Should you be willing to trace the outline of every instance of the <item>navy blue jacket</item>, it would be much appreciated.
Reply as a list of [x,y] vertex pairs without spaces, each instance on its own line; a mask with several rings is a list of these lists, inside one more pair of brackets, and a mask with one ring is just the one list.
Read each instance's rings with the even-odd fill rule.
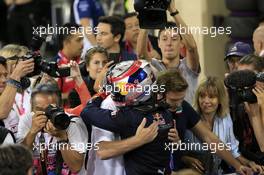
[[172,114],[167,110],[157,111],[154,113],[145,114],[138,110],[134,109],[130,107],[122,108],[115,112],[105,109],[101,109],[100,106],[103,99],[100,97],[98,97],[89,102],[81,114],[81,116],[86,125],[90,124],[98,127],[104,129],[108,130],[115,133],[119,133],[122,139],[124,139],[135,135],[137,128],[145,117],[147,120],[146,127],[150,125],[155,120],[159,121],[159,128],[158,135],[153,141],[138,148],[125,154],[124,157],[126,173],[128,175],[152,175],[159,174],[165,171],[169,164],[170,158],[170,151],[165,149],[166,145],[165,144],[169,145],[168,135],[169,129],[173,127],[173,121]]

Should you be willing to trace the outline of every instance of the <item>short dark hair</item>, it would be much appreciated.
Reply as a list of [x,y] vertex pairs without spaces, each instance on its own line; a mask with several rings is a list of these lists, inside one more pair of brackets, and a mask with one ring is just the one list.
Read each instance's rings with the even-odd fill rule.
[[255,70],[259,72],[262,72],[264,68],[264,58],[257,56],[253,54],[248,54],[250,55],[247,55],[240,59],[239,64],[241,64],[248,65],[253,64]]
[[33,158],[31,152],[25,147],[21,145],[17,144],[13,145],[3,146],[0,147],[0,175],[27,175],[30,168],[32,168],[33,164]]
[[35,97],[35,96],[39,94],[53,95],[56,94],[58,98],[57,105],[61,106],[62,105],[62,101],[61,92],[57,84],[50,82],[46,83],[42,83],[37,85],[36,86],[32,91],[31,96],[31,102],[33,105]]
[[132,13],[128,13],[123,16],[123,20],[127,20],[125,19],[130,18],[136,16],[136,18],[138,14],[136,13],[138,12],[130,12]]
[[4,57],[0,56],[0,64],[4,66],[5,68],[7,66],[6,59]]
[[124,36],[125,30],[125,26],[124,22],[120,17],[114,16],[103,16],[99,18],[98,23],[105,23],[110,25],[111,27],[111,33],[115,36],[119,35],[120,33],[121,37],[120,42],[122,42]]
[[180,92],[184,91],[188,88],[188,84],[186,80],[183,77],[179,71],[174,69],[169,69],[171,70],[167,70],[158,76],[157,83],[157,84],[159,87],[163,85],[165,89],[165,92],[171,92],[169,91],[176,92]]
[[[160,39],[161,32],[167,29],[171,29],[178,30],[179,31],[176,23],[174,22],[169,21],[169,22],[166,23],[163,28],[160,29],[158,33],[158,39]],[[179,34],[182,40],[182,37],[180,33]]]
[[[60,51],[62,48],[63,50],[63,42],[70,39],[72,35],[72,32],[70,32],[71,30],[78,31],[80,27],[78,24],[72,23],[67,23],[62,26],[63,30],[63,31],[60,31],[58,37],[58,43]],[[67,32],[65,32],[66,29]]]
[[259,23],[258,21],[259,24],[264,22],[264,15],[261,15],[259,19]]

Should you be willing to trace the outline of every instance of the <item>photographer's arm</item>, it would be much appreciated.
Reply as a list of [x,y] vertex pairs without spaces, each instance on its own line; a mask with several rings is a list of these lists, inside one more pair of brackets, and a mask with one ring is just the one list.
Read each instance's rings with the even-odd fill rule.
[[43,111],[37,111],[32,117],[32,124],[30,129],[25,138],[23,139],[22,144],[26,146],[30,149],[32,150],[34,141],[37,134],[39,132],[45,127],[47,121],[47,117],[45,116]]
[[80,116],[81,111],[84,109],[87,103],[91,98],[91,96],[86,85],[81,76],[81,75],[80,71],[79,66],[76,62],[72,61],[70,62],[71,66],[71,76],[73,76],[75,83],[75,89],[80,97],[81,103],[80,105],[74,108],[66,108],[65,111],[70,114],[77,115],[75,116]]
[[84,155],[86,154],[82,154],[74,150],[68,149],[63,149],[59,150],[61,151],[64,162],[67,164],[72,172],[76,173],[80,171],[82,167],[84,160]]
[[[72,149],[74,148],[71,144],[71,139],[66,130],[59,130],[55,128],[53,124],[49,121],[48,121],[44,130],[44,131],[48,133],[52,136],[56,137],[57,140],[59,145],[58,145],[62,155],[63,161],[68,165],[70,170],[74,173],[76,173],[80,171],[82,167],[84,159],[84,153],[81,153],[76,150]],[[80,137],[80,135],[78,135],[80,132],[81,127],[78,126],[72,129],[78,134],[74,137]],[[87,142],[86,141],[86,140],[84,139],[82,144]],[[75,148],[77,144],[79,146],[76,142],[75,146]]]
[[254,90],[253,88],[253,92],[257,97],[257,101],[259,106],[260,106],[261,111],[260,115],[261,113],[261,121],[263,128],[264,126],[264,92],[263,83],[259,82],[258,81]]
[[143,58],[147,60],[147,61],[151,61],[148,59],[151,59],[148,53],[148,31],[145,29],[140,29],[140,30],[137,40],[137,49],[136,47],[137,54],[139,58]]
[[103,82],[107,72],[108,71],[110,66],[115,62],[113,61],[109,61],[111,62],[106,63],[101,72],[97,75],[94,85],[94,87],[93,87],[96,92],[98,93],[102,92]]
[[[17,92],[17,88],[14,86],[10,84],[7,84],[3,92],[0,97],[0,120],[7,118],[12,108],[13,104],[15,100],[15,97]],[[12,76],[9,77],[17,81],[20,81],[20,78],[10,75]]]
[[[256,138],[261,151],[264,152],[264,141],[263,137],[264,129],[262,122],[261,113],[263,114],[260,110],[260,105],[259,107],[258,103],[250,104],[245,102],[245,108],[249,118],[251,124],[254,131],[254,134]],[[254,94],[255,92],[257,91],[253,90]]]
[[[0,97],[0,120],[7,118],[12,108],[15,98],[17,91],[17,87],[14,86],[14,85],[7,83],[7,84],[3,92]],[[19,62],[12,73],[11,74],[9,78],[15,80],[19,82],[21,78],[22,77],[33,71],[34,67],[33,59],[29,59],[29,60]]]
[[161,57],[158,52],[154,49],[153,48],[151,43],[149,39],[148,38],[148,33],[146,29],[140,29],[140,31],[137,40],[137,47],[136,49],[138,57],[141,58],[148,60],[146,61],[151,61],[152,58],[160,59]]
[[85,83],[83,82],[79,87],[76,83],[76,87],[75,88],[81,100],[81,104],[76,107],[72,108],[65,108],[65,112],[66,112],[73,115],[77,116],[81,116],[80,115],[82,111],[85,107],[87,103],[91,98],[90,94]]
[[122,155],[141,146],[154,140],[156,137],[158,133],[158,126],[156,122],[152,123],[149,127],[145,128],[144,128],[146,123],[146,119],[144,118],[141,123],[138,127],[135,136],[122,140],[116,141],[103,141],[99,142],[99,148],[97,151],[97,155],[98,155],[100,159],[107,159],[118,156]]
[[[183,41],[184,45],[186,46],[187,52],[187,57],[186,55],[187,60],[187,64],[190,69],[199,74],[200,68],[199,56],[197,46],[193,36],[191,33],[188,32],[184,34],[181,34]],[[187,29],[189,28],[188,27],[179,14],[177,14],[173,16],[173,18],[179,28],[182,27]],[[172,0],[168,9],[168,11],[171,13],[169,14],[174,13],[177,11],[176,4],[175,0]],[[179,29],[178,31],[180,31]],[[190,30],[186,30],[188,31]]]

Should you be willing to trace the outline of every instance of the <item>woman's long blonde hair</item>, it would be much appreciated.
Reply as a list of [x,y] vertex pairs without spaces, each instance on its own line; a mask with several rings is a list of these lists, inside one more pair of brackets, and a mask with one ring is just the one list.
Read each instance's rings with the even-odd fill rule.
[[224,82],[218,78],[216,77],[208,76],[207,79],[200,84],[196,91],[194,103],[194,107],[198,113],[202,113],[201,109],[199,105],[199,97],[202,96],[207,95],[211,96],[219,98],[218,99],[219,104],[218,108],[216,112],[219,117],[225,117],[229,112],[229,104],[228,95],[224,85]]

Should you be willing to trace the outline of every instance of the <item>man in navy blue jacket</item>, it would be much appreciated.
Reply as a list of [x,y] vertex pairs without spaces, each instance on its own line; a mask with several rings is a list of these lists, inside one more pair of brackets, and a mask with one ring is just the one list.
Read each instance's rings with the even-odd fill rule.
[[81,115],[81,116],[86,125],[91,124],[96,126],[110,131],[116,133],[120,133],[121,139],[125,139],[135,135],[138,127],[143,119],[146,118],[147,121],[146,126],[151,125],[156,118],[159,123],[159,128],[158,135],[153,141],[134,150],[125,154],[124,156],[126,175],[152,174],[151,175],[159,174],[165,170],[169,164],[170,156],[170,151],[165,149],[165,145],[169,145],[168,135],[169,129],[173,128],[173,121],[172,116],[169,111],[165,109],[161,109],[156,111],[152,113],[146,113],[132,107],[125,107],[121,108],[116,112],[109,110],[100,108],[101,103],[104,99],[102,97],[98,97],[89,102]]
[[[102,102],[104,98],[100,96],[96,97],[88,103],[86,107],[81,114],[81,116],[86,125],[90,124],[103,129],[119,134],[122,140],[134,136],[137,132],[138,127],[145,118],[146,122],[145,127],[149,127],[153,123],[157,122],[158,128],[158,135],[153,141],[146,144],[124,154],[125,171],[127,175],[139,175],[146,174],[153,175],[164,174],[169,164],[170,158],[170,151],[165,149],[170,141],[168,135],[169,131],[174,126],[172,115],[167,109],[167,106],[156,103],[156,97],[152,91],[149,94],[144,91],[129,91],[129,88],[136,87],[146,88],[155,84],[155,79],[149,64],[147,62],[139,61],[126,61],[118,64],[111,68],[107,74],[108,84],[110,86],[114,84],[117,86],[124,85],[125,88],[120,91],[112,89],[112,98],[116,105],[118,105],[118,110],[116,111],[100,108]],[[158,107],[154,104],[159,104]],[[127,93],[123,92],[127,90]]]

